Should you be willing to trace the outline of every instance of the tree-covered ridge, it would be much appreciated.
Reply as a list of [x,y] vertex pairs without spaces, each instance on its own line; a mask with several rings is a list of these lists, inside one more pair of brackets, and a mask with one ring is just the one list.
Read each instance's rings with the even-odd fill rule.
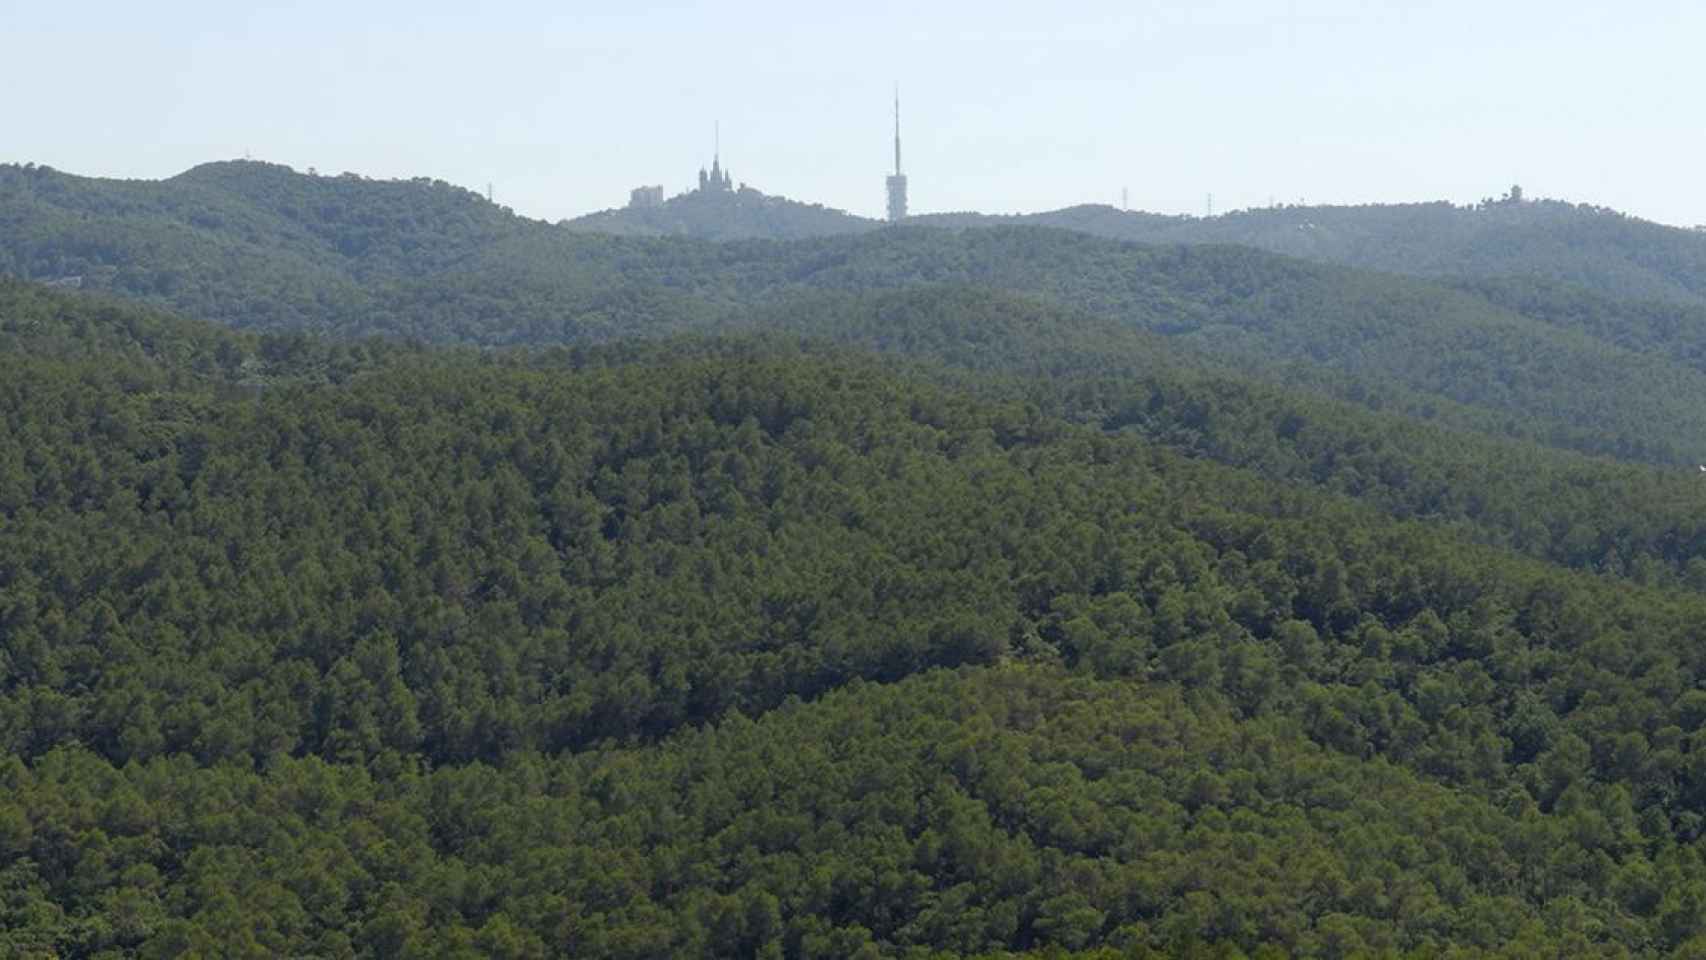
[[539,225],[491,203],[471,191],[426,176],[405,180],[378,180],[347,172],[336,176],[302,176],[283,166],[250,162],[202,164],[170,180],[209,186],[303,229],[344,260],[366,265],[364,269],[413,275],[434,273],[465,259],[471,250]]
[[[1691,471],[1625,465],[1423,423],[1406,414],[1418,400],[1370,385],[1365,398],[1386,411],[1260,384],[1194,360],[1159,337],[1054,308],[1045,302],[964,287],[929,287],[870,295],[823,293],[789,301],[754,316],[750,333],[719,338],[687,337],[534,353],[528,365],[579,369],[674,363],[687,358],[722,357],[732,361],[845,362],[863,352],[891,356],[909,375],[1107,431],[1129,431],[1170,450],[1258,472],[1273,480],[1349,495],[1391,516],[1459,526],[1479,541],[1514,549],[1574,568],[1706,590],[1706,485]],[[120,356],[145,362],[160,382],[177,384],[186,375],[252,389],[298,382],[341,382],[420,353],[387,341],[320,341],[297,334],[256,334],[222,329],[124,305],[0,280],[0,349],[88,362],[101,369]]]
[[1489,301],[1532,318],[1564,328],[1578,330],[1597,339],[1628,350],[1665,357],[1699,369],[1706,369],[1706,306],[1650,300],[1618,300],[1595,293],[1585,287],[1534,282],[1516,278],[1486,278],[1459,281],[1459,285]]
[[0,355],[62,361],[101,378],[130,378],[137,383],[182,386],[188,381],[228,387],[262,388],[284,382],[339,381],[383,365],[400,356],[419,354],[421,347],[390,340],[325,340],[291,332],[267,333],[229,329],[151,309],[120,298],[67,292],[0,277]]
[[[1014,229],[945,235],[929,231],[888,231],[873,239],[822,241],[815,256],[800,257],[788,276],[797,286],[848,291],[896,289],[920,282],[976,285],[1038,297],[1073,308],[1073,323],[1086,332],[1105,328],[1107,320],[1166,336],[1176,347],[1268,380],[1309,384],[1355,399],[1393,391],[1422,395],[1411,411],[1432,417],[1462,405],[1497,415],[1508,431],[1547,443],[1634,458],[1677,462],[1704,448],[1696,399],[1706,386],[1699,371],[1656,352],[1638,354],[1577,329],[1541,322],[1475,297],[1428,283],[1315,266],[1240,249],[1130,246],[1050,231]],[[742,247],[723,254],[737,285],[759,283],[745,264],[733,263]],[[1108,338],[1112,353],[1126,348],[1121,339]]]
[[[1523,442],[1443,427],[1451,422],[1483,434],[1516,433],[1512,422],[1496,423],[1469,407],[1440,411],[1443,402],[1364,379],[1332,384],[1330,393],[1357,397],[1355,403],[1250,381],[1181,350],[1169,339],[1034,299],[947,285],[867,295],[818,293],[758,313],[752,324],[762,331],[798,335],[926,364],[910,368],[914,374],[1000,398],[1021,398],[1052,414],[1112,431],[1131,430],[1170,449],[1356,497],[1396,517],[1469,524],[1477,538],[1579,568],[1706,588],[1706,483],[1692,470],[1624,466],[1544,447],[1545,435]],[[611,352],[638,357],[720,350],[717,342],[696,339],[658,351],[629,347]],[[766,349],[810,349],[807,344],[767,343]],[[1417,422],[1424,408],[1437,423]]]
[[[1183,953],[1195,939],[1314,955],[1351,955],[1360,944],[1425,954],[1453,945],[1612,955],[1685,951],[1706,926],[1701,859],[1706,598],[1567,571],[1358,503],[1063,419],[1018,398],[979,399],[836,355],[774,353],[750,344],[694,356],[406,354],[379,356],[343,377],[278,377],[261,391],[234,387],[220,371],[184,375],[170,351],[0,353],[0,728],[3,945],[13,953],[446,954],[897,956],[914,946],[960,953],[1134,944]],[[70,340],[171,342],[138,318],[61,315]]]
[[421,274],[438,275],[506,236],[549,228],[517,217],[464,190],[432,180],[374,181],[350,173],[335,177],[306,176],[275,165],[242,161],[203,165],[165,181],[117,181],[75,177],[44,167],[0,165],[0,223],[7,227],[0,248],[0,273],[126,295],[239,327],[320,330],[348,336],[401,332],[383,317],[393,287]]
[[962,228],[1020,224],[1067,229],[1115,239],[1148,243],[1231,244],[1255,247],[1288,256],[1387,272],[1433,277],[1485,278],[1512,277],[1581,286],[1615,300],[1660,300],[1698,305],[1706,303],[1706,233],[1661,225],[1598,207],[1547,200],[1531,201],[1507,198],[1464,207],[1442,202],[1382,205],[1326,206],[1289,205],[1245,210],[1208,218],[1162,216],[1093,204],[1031,215],[944,214],[913,218],[915,223]]
[[0,238],[0,270],[51,280],[69,278],[244,328],[310,330],[492,345],[580,343],[750,324],[783,305],[823,292],[868,293],[930,285],[972,286],[1046,300],[1067,311],[1081,344],[1115,324],[1165,335],[1188,350],[1270,381],[1305,384],[1363,402],[1396,394],[1408,412],[1563,446],[1632,459],[1674,463],[1706,461],[1706,428],[1697,399],[1706,385],[1689,335],[1628,335],[1608,301],[1565,323],[1548,303],[1572,296],[1552,286],[1522,298],[1307,263],[1231,247],[1143,247],[1057,231],[1012,227],[962,232],[906,228],[809,241],[708,243],[669,238],[620,238],[583,234],[518,219],[468,193],[441,184],[301,176],[263,163],[206,166],[160,185],[86,181],[36,167],[0,170],[0,203],[10,227]]
[[[1609,299],[1706,305],[1706,234],[1640,220],[1602,207],[1548,200],[1532,201],[1510,194],[1465,207],[1445,202],[1349,205],[1288,204],[1238,211],[1214,217],[1169,216],[1089,204],[1031,214],[998,215],[964,212],[913,216],[909,223],[960,229],[1023,225],[1065,229],[1111,239],[1156,244],[1228,244],[1255,247],[1283,255],[1386,272],[1444,278],[1521,278],[1553,284],[1577,285]],[[859,233],[879,227],[879,222],[851,216],[804,216],[805,204],[786,207],[797,216],[760,218],[746,212],[703,203],[665,212],[653,209],[610,210],[569,221],[573,229],[620,235],[676,235],[704,239],[791,239]],[[670,204],[698,197],[688,193]]]
[[253,349],[258,337],[251,333],[233,331],[138,306],[117,298],[79,297],[38,285],[0,277],[0,354],[62,359],[101,359],[182,372],[211,372],[237,366]]
[[155,225],[176,223],[204,233],[273,250],[284,250],[323,267],[409,274],[442,271],[484,245],[535,225],[466,190],[424,177],[406,181],[373,180],[351,173],[334,176],[303,175],[278,165],[246,160],[204,164],[164,181],[118,181],[76,177],[42,167],[0,166],[6,200],[20,210],[49,211],[65,218],[101,219],[109,223],[128,220]]
[[[773,328],[788,322],[782,307],[819,293],[862,294],[933,285],[970,286],[1042,299],[1062,308],[1078,342],[1116,325],[1163,334],[1179,348],[1268,380],[1306,384],[1356,400],[1396,394],[1411,412],[1569,447],[1636,459],[1680,463],[1706,448],[1697,398],[1706,384],[1699,370],[1656,351],[1637,352],[1593,336],[1593,331],[1530,318],[1470,293],[1426,282],[1316,266],[1236,248],[1141,247],[1048,230],[1004,229],[955,233],[900,228],[858,237],[789,243],[698,244],[666,240],[614,241],[559,235],[542,244],[513,244],[492,255],[480,269],[436,285],[458,292],[420,305],[410,322],[447,336],[503,343],[602,341],[636,333],[720,329],[760,321]],[[822,331],[814,308],[795,311],[801,325]],[[571,307],[555,291],[572,286]],[[963,328],[976,320],[937,318]],[[1109,351],[1125,350],[1123,340],[1110,339]]]

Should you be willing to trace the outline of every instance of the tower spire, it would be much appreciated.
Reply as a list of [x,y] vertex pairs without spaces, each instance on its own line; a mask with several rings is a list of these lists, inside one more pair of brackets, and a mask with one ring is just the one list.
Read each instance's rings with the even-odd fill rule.
[[890,222],[899,222],[907,217],[907,180],[902,171],[900,133],[900,109],[898,87],[896,82],[894,97],[894,173],[886,178],[887,196],[887,217]]
[[895,86],[894,101],[894,152],[895,156],[894,167],[894,174],[898,176],[902,174],[901,164],[900,115],[900,106],[897,82]]
[[718,191],[732,189],[732,177],[720,166],[720,119],[714,121],[714,141],[713,162],[707,179],[702,176],[702,188],[708,186],[709,190]]

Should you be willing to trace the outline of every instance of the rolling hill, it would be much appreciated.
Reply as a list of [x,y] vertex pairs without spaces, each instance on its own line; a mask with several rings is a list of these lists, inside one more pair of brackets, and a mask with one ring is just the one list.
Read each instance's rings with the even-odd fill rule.
[[[1706,232],[1665,226],[1592,205],[1507,195],[1465,207],[1445,202],[1359,205],[1284,205],[1238,211],[1214,217],[1168,216],[1092,204],[1030,214],[941,213],[912,216],[909,225],[964,229],[998,226],[1041,226],[1148,244],[1221,244],[1247,246],[1313,261],[1429,278],[1519,278],[1583,290],[1613,300],[1706,306]],[[680,236],[701,239],[796,239],[868,232],[884,224],[743,190],[744,203],[731,195],[683,194],[658,209],[613,209],[566,222],[571,229],[617,235]]]
[[[1435,463],[1424,429],[1357,463],[1351,441],[1387,435],[1365,412],[1214,379],[1114,377],[1145,398],[1101,423],[1059,417],[1001,384],[952,386],[865,354],[800,347],[797,334],[505,352],[411,349],[227,330],[111,302],[8,283],[0,292],[0,528],[0,951],[12,955],[801,956],[1355,956],[1689,955],[1706,931],[1706,847],[1702,843],[1706,594],[1567,568],[1338,486],[1363,467]],[[830,328],[961,368],[1057,308],[976,290],[944,288],[845,301]],[[1568,470],[1644,471],[1530,449],[1531,464],[1569,488]],[[1451,497],[1497,499],[1497,463],[1447,477]],[[1248,460],[1189,446],[1190,425],[1243,443]],[[999,314],[987,339],[956,312]],[[1289,478],[1272,473],[1287,450],[1308,466]],[[1552,498],[1525,496],[1536,516],[1564,516]],[[882,342],[922,329],[922,349]]]
[[912,218],[917,224],[963,228],[1009,225],[1047,226],[1142,243],[1235,244],[1300,258],[1386,272],[1437,278],[1521,278],[1578,287],[1611,299],[1706,305],[1706,232],[1669,227],[1585,204],[1507,199],[1468,206],[1439,203],[1348,206],[1288,206],[1252,209],[1209,218],[1168,217],[1093,205],[1028,215],[943,214]]
[[[161,183],[115,183],[20,166],[0,169],[0,271],[122,294],[238,327],[498,345],[581,343],[743,327],[802,297],[897,290],[923,283],[978,287],[1053,302],[1092,340],[1115,325],[1162,335],[1193,357],[1262,378],[1480,429],[1618,457],[1672,463],[1706,460],[1699,315],[1687,307],[1627,301],[1545,281],[1429,281],[1276,256],[1246,247],[1136,244],[1035,227],[946,230],[909,227],[810,240],[709,242],[678,238],[584,234],[512,216],[468,192],[430,181],[374,182],[352,175],[313,178],[264,163],[208,164]],[[1531,209],[1573,222],[1578,214],[1545,204],[1506,203],[1473,214],[1523,224]],[[1086,338],[1079,367],[1057,367],[1058,374],[1093,372],[1099,365]],[[1467,212],[1440,210],[1441,223],[1458,223]],[[1645,236],[1645,225],[1626,223],[1629,237]]]

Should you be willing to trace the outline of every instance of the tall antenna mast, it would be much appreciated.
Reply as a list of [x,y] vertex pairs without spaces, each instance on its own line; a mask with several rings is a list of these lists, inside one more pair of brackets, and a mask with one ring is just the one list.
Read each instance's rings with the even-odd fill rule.
[[887,219],[891,222],[899,222],[907,217],[907,179],[902,172],[900,132],[900,107],[898,89],[896,82],[894,96],[894,173],[886,178],[887,196]]
[[900,124],[900,106],[897,82],[895,86],[894,99],[894,151],[895,155],[894,168],[894,173],[897,177],[902,174],[901,155]]

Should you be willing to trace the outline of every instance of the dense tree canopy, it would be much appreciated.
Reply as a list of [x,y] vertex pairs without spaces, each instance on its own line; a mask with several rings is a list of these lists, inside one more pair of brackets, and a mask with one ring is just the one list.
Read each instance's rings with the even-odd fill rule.
[[1519,198],[1458,207],[1281,208],[1198,221],[1083,207],[1030,218],[941,217],[893,229],[740,189],[560,226],[528,221],[444,182],[309,176],[246,161],[205,165],[162,183],[89,180],[31,165],[0,169],[0,956],[1218,958],[1706,956],[1706,475],[1706,239],[1601,211]]
[[[1086,381],[1043,386],[997,356],[1022,329],[1064,321],[1049,305],[956,288],[818,302],[844,346],[804,343],[783,323],[766,336],[493,354],[227,331],[114,303],[6,283],[0,295],[0,954],[27,956],[966,956],[1077,951],[1086,956],[1695,955],[1706,932],[1706,709],[1698,490],[1663,472],[1466,435],[1197,369],[1144,364],[1141,337]],[[849,348],[898,349],[915,363],[900,369]],[[1070,326],[1047,338],[1064,357],[1076,350]]]

